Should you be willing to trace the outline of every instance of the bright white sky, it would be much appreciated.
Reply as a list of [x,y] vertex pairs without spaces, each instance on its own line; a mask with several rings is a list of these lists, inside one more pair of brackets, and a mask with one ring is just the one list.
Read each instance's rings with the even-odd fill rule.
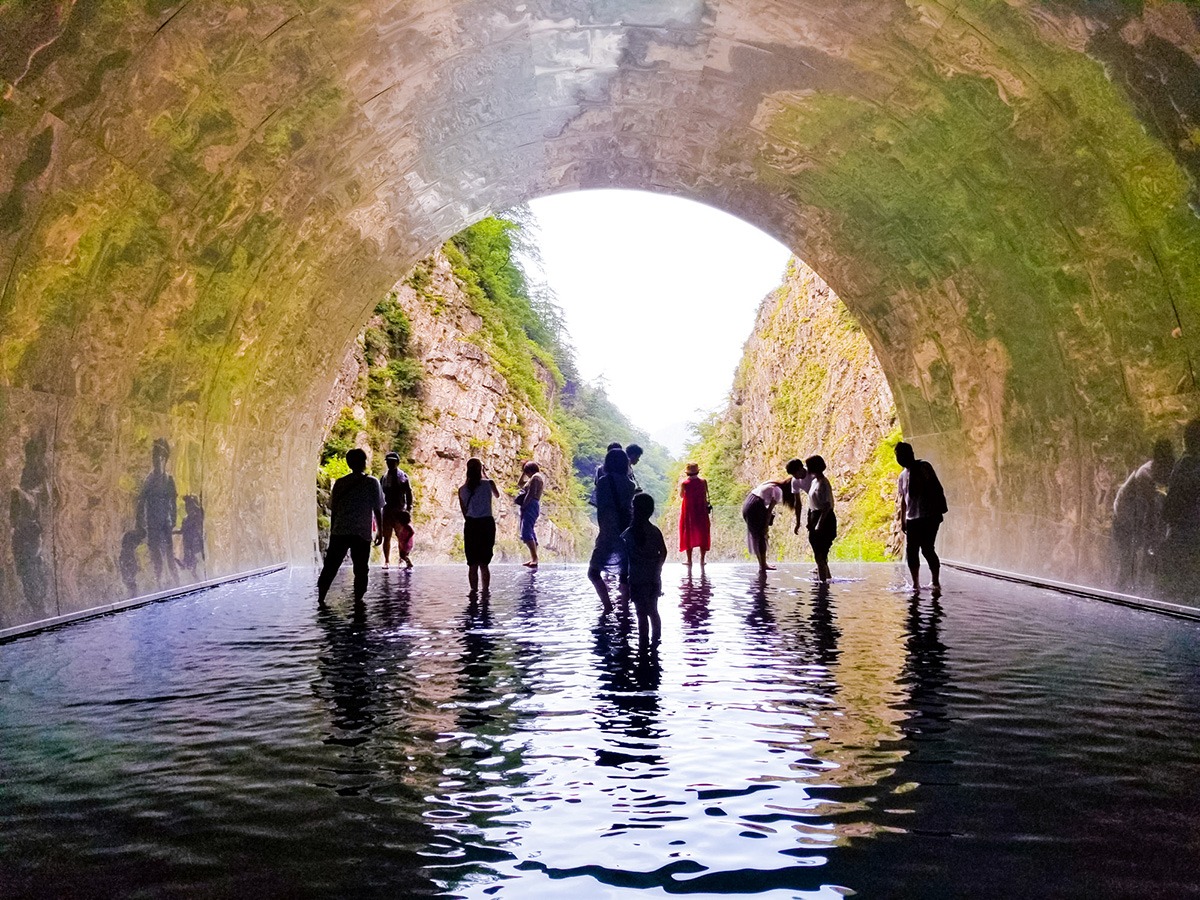
[[790,250],[751,225],[716,209],[678,198],[635,191],[604,190],[558,194],[529,203],[540,225],[539,239],[546,281],[555,292],[565,315],[581,373],[588,381],[603,376],[610,397],[633,422],[677,455],[682,452],[687,426],[724,403],[760,300],[781,282]]

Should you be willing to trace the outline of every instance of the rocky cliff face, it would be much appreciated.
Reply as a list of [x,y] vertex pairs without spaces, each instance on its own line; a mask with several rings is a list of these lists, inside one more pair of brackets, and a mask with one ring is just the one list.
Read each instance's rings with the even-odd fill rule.
[[[743,487],[784,477],[784,465],[789,458],[820,454],[825,458],[836,499],[841,533],[833,551],[842,558],[878,559],[895,553],[898,542],[893,527],[895,479],[899,471],[890,449],[899,438],[894,401],[883,372],[863,332],[831,289],[808,267],[793,258],[782,285],[762,301],[734,383],[728,410],[708,433],[728,445],[740,442],[740,456],[730,469],[733,478]],[[786,554],[801,549],[784,533],[786,529],[775,528]],[[701,447],[694,450],[715,465],[718,456]]]
[[[494,504],[498,525],[497,558],[518,558],[525,552],[519,543],[517,510],[511,500],[523,461],[535,458],[548,482],[538,529],[542,549],[565,557],[574,553],[575,536],[572,529],[577,511],[571,499],[572,484],[571,461],[551,422],[513,389],[492,360],[481,317],[473,312],[446,255],[440,250],[420,264],[419,288],[411,278],[396,285],[393,294],[412,327],[408,350],[424,371],[418,391],[419,421],[413,432],[408,458],[400,464],[414,480],[414,527],[417,533],[413,559],[424,561],[461,557],[461,520],[456,491],[464,480],[466,459],[478,455],[503,493]],[[327,433],[343,410],[365,423],[365,388],[361,374],[367,366],[365,343],[360,339],[344,361],[327,413]],[[368,451],[374,471],[382,471],[382,449],[369,446],[365,428],[355,442]],[[557,387],[550,372],[538,368],[548,397],[552,398]]]

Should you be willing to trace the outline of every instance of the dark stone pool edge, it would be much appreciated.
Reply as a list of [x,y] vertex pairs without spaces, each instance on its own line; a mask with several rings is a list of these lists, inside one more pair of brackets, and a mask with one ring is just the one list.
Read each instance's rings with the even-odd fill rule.
[[54,628],[74,623],[79,621],[122,611],[151,603],[170,600],[207,590],[216,587],[270,574],[289,568],[287,563],[281,563],[212,579],[104,605],[16,626],[0,629],[0,644],[26,637]]
[[1135,596],[1066,582],[1061,582],[1042,577],[1004,571],[968,563],[943,559],[941,564],[955,569],[984,576],[1043,588],[1059,592],[1185,619],[1200,621],[1200,608],[1191,606]]

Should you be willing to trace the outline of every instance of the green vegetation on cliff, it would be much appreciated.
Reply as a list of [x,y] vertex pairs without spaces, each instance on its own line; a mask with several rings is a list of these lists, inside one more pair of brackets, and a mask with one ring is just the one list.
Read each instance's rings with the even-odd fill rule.
[[[668,489],[669,453],[632,424],[608,398],[602,385],[581,380],[554,295],[528,278],[519,252],[535,238],[528,212],[521,207],[502,218],[486,218],[454,236],[442,249],[470,310],[480,318],[480,329],[466,337],[480,348],[523,408],[536,410],[551,424],[553,440],[573,464],[576,484],[559,499],[571,507],[582,508],[608,442],[640,443],[646,451],[636,471],[643,487],[661,501]],[[346,407],[334,424],[321,452],[322,482],[344,471],[343,453],[366,437],[372,447],[393,449],[406,456],[420,422],[419,388],[422,365],[409,351],[410,324],[393,293],[382,300],[360,338],[367,365],[353,393],[357,408]],[[417,263],[405,282],[436,310],[451,302],[437,294],[431,259]],[[487,445],[487,436],[477,436],[469,443],[471,452],[478,452]],[[382,471],[382,454],[376,454],[374,469]]]
[[[726,409],[693,426],[697,437],[685,452],[686,460],[697,462],[709,485],[709,497],[723,523],[723,539],[740,534],[738,510],[747,492],[763,479],[783,479],[786,460],[818,453],[826,457],[837,503],[840,534],[833,548],[834,559],[874,561],[890,559],[889,547],[894,546],[895,481],[899,470],[893,459],[893,447],[900,438],[893,401],[878,362],[860,327],[829,287],[809,268],[793,258],[782,285],[763,300],[737,372]],[[782,520],[792,521],[790,514],[779,514],[772,542],[778,557],[789,560],[808,552],[803,536],[793,536]],[[743,552],[736,542],[729,547],[713,548],[721,553]]]

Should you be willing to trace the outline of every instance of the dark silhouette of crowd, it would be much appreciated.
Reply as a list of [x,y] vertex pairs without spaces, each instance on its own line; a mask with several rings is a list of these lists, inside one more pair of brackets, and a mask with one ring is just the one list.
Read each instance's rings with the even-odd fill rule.
[[1172,442],[1168,438],[1155,441],[1150,459],[1132,472],[1118,490],[1113,503],[1112,530],[1114,581],[1120,591],[1149,594],[1167,599],[1184,600],[1195,598],[1200,581],[1200,419],[1192,419],[1183,428],[1183,455],[1176,460]]

